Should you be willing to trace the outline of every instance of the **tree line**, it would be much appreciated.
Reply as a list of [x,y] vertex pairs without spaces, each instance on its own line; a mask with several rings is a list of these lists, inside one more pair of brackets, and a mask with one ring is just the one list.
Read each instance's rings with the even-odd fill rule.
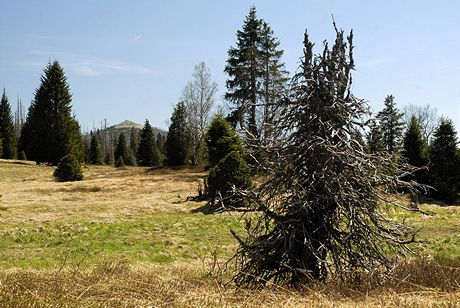
[[195,66],[194,79],[187,84],[184,90],[183,98],[174,111],[171,119],[172,123],[168,137],[162,134],[154,135],[154,130],[147,119],[139,132],[132,127],[128,145],[126,136],[123,132],[109,141],[109,146],[103,146],[102,140],[106,139],[101,130],[91,131],[87,139],[82,136],[80,127],[72,112],[70,87],[62,67],[57,60],[45,66],[40,85],[36,92],[24,120],[22,103],[18,103],[18,110],[14,120],[5,88],[3,92],[0,107],[0,157],[8,159],[27,159],[56,166],[63,157],[70,154],[76,158],[80,163],[152,166],[157,167],[164,165],[177,166],[189,163],[196,165],[203,163],[205,156],[204,140],[206,130],[209,123],[217,86],[211,79],[209,70],[203,62]]
[[420,183],[429,185],[433,188],[428,192],[432,197],[450,203],[458,201],[460,188],[460,158],[457,137],[457,133],[451,120],[445,117],[437,118],[436,111],[428,105],[424,106],[408,106],[403,113],[396,106],[394,95],[388,95],[385,99],[383,109],[372,119],[372,123],[366,137],[365,145],[369,153],[376,154],[386,152],[394,155],[396,159],[406,160],[410,165],[420,168],[413,175],[407,176],[405,180],[414,180]]
[[[82,138],[79,124],[71,113],[71,93],[62,67],[56,60],[46,67],[25,119],[23,103],[19,101],[14,119],[5,89],[3,91],[0,106],[0,157],[26,159],[56,165],[64,155],[72,154],[80,163],[153,166],[207,165],[208,158],[206,135],[213,116],[217,87],[204,61],[196,65],[191,80],[186,84],[179,102],[174,108],[167,136],[159,134],[155,137],[148,119],[140,133],[132,128],[128,145],[126,135],[122,134],[112,139],[108,148],[100,142],[106,139],[99,130],[90,133],[89,138]],[[225,99],[228,103],[228,111],[224,117],[243,140],[242,146],[247,149],[244,156],[253,169],[258,168],[265,157],[263,148],[276,141],[274,125],[293,82],[282,61],[283,51],[280,47],[280,42],[267,22],[256,16],[256,8],[252,7],[236,37],[236,46],[229,47],[227,63],[224,70],[227,74]],[[436,110],[427,105],[422,107],[410,105],[402,112],[396,107],[395,96],[387,95],[384,108],[371,118],[369,128],[357,133],[367,152],[373,154],[385,152],[406,160],[412,165],[421,168],[415,175],[405,178],[432,186],[431,196],[452,203],[458,198],[459,185],[459,152],[456,132],[450,119],[437,117]]]
[[[174,108],[167,137],[160,135],[154,136],[148,119],[139,134],[132,128],[129,146],[123,133],[113,139],[114,146],[105,153],[101,153],[102,131],[90,132],[90,138],[82,140],[78,123],[71,114],[71,100],[70,89],[61,66],[55,61],[47,66],[25,120],[19,115],[13,120],[11,107],[4,89],[0,106],[0,145],[2,158],[19,158],[55,164],[65,155],[71,153],[81,162],[92,164],[104,164],[155,166],[178,166],[186,164],[205,164],[207,159],[205,136],[211,119],[217,85],[212,81],[209,70],[203,61],[194,68],[193,78],[185,87],[181,100]],[[266,22],[256,17],[255,8],[251,8],[242,30],[237,32],[237,47],[231,47],[225,70],[228,74],[226,98],[231,106],[226,118],[244,139],[244,146],[251,150],[251,159],[262,159],[264,155],[253,150],[274,140],[272,125],[288,88],[287,70],[281,60],[283,53],[279,48],[279,42]],[[363,130],[363,142],[370,153],[386,152],[398,153],[413,165],[419,167],[428,166],[429,170],[420,170],[414,179],[434,187],[432,195],[445,201],[455,201],[458,191],[458,153],[456,132],[451,121],[444,117],[436,124],[435,111],[428,106],[423,107],[411,106],[403,113],[398,110],[393,95],[385,97],[385,108],[376,115],[368,132]],[[18,108],[17,113],[24,114],[22,104]]]
[[[56,165],[64,155],[72,154],[80,163],[153,166],[207,165],[208,158],[206,135],[213,116],[217,86],[203,61],[195,66],[192,78],[185,86],[181,99],[174,108],[167,136],[154,135],[148,119],[139,133],[133,128],[127,145],[127,135],[121,134],[113,139],[108,150],[100,143],[103,138],[101,130],[90,132],[89,138],[82,138],[79,124],[71,113],[71,93],[63,68],[55,61],[47,65],[25,119],[23,103],[19,101],[14,119],[5,89],[3,91],[0,106],[0,152],[2,158],[18,158]],[[224,70],[227,74],[225,99],[228,103],[228,111],[224,117],[243,140],[242,146],[247,149],[245,158],[252,168],[258,168],[265,157],[263,149],[279,138],[274,134],[278,131],[273,127],[288,96],[293,82],[282,61],[283,51],[280,47],[280,42],[267,22],[256,16],[256,8],[252,7],[236,37],[236,46],[229,47],[227,63]],[[406,160],[412,165],[421,168],[415,175],[406,178],[432,186],[431,196],[449,202],[457,201],[459,188],[459,152],[456,132],[451,120],[444,117],[438,120],[435,110],[428,105],[423,107],[407,106],[403,113],[397,109],[394,96],[388,95],[385,99],[385,107],[370,119],[369,129],[356,132],[367,152],[373,154],[385,152]]]

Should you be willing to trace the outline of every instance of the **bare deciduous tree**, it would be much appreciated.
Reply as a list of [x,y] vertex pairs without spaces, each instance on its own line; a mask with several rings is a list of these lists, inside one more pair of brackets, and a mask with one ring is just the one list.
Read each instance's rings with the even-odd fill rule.
[[204,62],[200,62],[199,64],[195,65],[192,80],[188,82],[183,92],[183,100],[186,106],[187,112],[187,123],[190,133],[192,148],[192,163],[195,165],[201,162],[200,151],[203,144],[207,126],[209,124],[212,114],[212,110],[217,90],[217,84],[213,81],[209,70]]
[[[391,267],[390,253],[404,253],[410,251],[406,244],[414,240],[414,233],[405,225],[385,216],[385,207],[392,206],[406,208],[388,197],[388,193],[396,192],[402,187],[412,192],[420,185],[402,181],[400,177],[413,171],[413,167],[403,164],[388,153],[368,154],[355,136],[368,127],[369,109],[364,100],[355,98],[350,91],[351,81],[350,71],[354,69],[352,33],[345,40],[343,32],[336,29],[336,40],[331,49],[325,41],[323,53],[313,55],[313,45],[305,32],[304,53],[299,71],[293,79],[289,96],[285,101],[276,122],[278,141],[263,150],[269,155],[262,166],[266,171],[266,178],[257,190],[236,191],[254,206],[247,210],[255,212],[246,222],[247,236],[243,237],[233,232],[240,245],[234,259],[238,272],[233,280],[240,286],[262,286],[271,280],[277,283],[289,283],[296,286],[312,280],[341,279],[355,279],[364,272],[383,271]],[[408,209],[416,211],[416,207]]]
[[411,104],[403,107],[403,119],[407,129],[410,125],[412,116],[416,116],[415,117],[419,124],[425,144],[428,144],[430,138],[439,122],[439,118],[437,114],[437,108],[432,107],[428,104],[421,106]]
[[21,133],[22,128],[25,122],[26,115],[24,106],[21,99],[19,97],[17,100],[17,107],[14,116],[14,126],[16,137],[19,138]]

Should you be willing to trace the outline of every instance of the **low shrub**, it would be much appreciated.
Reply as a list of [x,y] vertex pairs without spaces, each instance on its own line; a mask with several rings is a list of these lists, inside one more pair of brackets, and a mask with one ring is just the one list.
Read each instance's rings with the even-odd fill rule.
[[253,185],[250,176],[250,168],[243,158],[240,155],[236,150],[226,155],[216,166],[211,169],[207,180],[208,188],[211,199],[211,203],[215,203],[216,199],[219,199],[226,206],[238,207],[244,205],[240,199],[233,194],[233,187],[240,189],[244,189],[251,188]]
[[63,157],[60,161],[56,169],[53,174],[54,178],[59,182],[74,181],[79,181],[83,179],[83,173],[80,162],[72,155],[70,154]]
[[116,167],[118,168],[125,167],[125,163],[122,157],[121,156],[116,160],[115,164],[115,168]]

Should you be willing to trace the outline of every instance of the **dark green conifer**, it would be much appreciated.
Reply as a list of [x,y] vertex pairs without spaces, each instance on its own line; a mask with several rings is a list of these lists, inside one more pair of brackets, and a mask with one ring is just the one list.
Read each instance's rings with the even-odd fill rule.
[[129,146],[131,154],[131,159],[134,165],[137,165],[138,161],[136,156],[137,156],[139,144],[139,134],[138,130],[133,127],[131,127],[130,138],[130,146]]
[[221,115],[217,115],[211,122],[206,137],[206,144],[208,149],[209,173],[207,180],[207,186],[212,205],[217,201],[221,205],[235,207],[247,204],[235,196],[233,192],[233,188],[242,189],[247,189],[252,187],[252,182],[250,178],[250,168],[246,162],[242,157],[243,149],[242,144],[238,136],[231,126]]
[[17,156],[17,142],[14,128],[13,115],[12,117],[11,107],[8,101],[8,98],[6,94],[4,88],[0,104],[0,139],[2,147],[2,153],[0,153],[0,157],[6,159],[15,159]]
[[249,133],[258,139],[258,133],[256,117],[256,112],[258,97],[258,93],[257,82],[262,73],[262,70],[258,62],[259,53],[258,46],[260,40],[261,20],[257,18],[255,7],[251,7],[250,11],[244,22],[242,30],[237,31],[237,46],[229,48],[227,63],[225,71],[230,77],[226,82],[227,88],[227,92],[224,97],[235,106],[230,120],[235,126],[237,122],[243,129],[247,129]]
[[79,124],[71,114],[71,95],[69,86],[63,70],[58,61],[55,61],[47,65],[41,78],[41,83],[38,89],[36,90],[34,99],[30,107],[20,138],[20,151],[24,151],[29,159],[39,162],[47,162],[52,164],[56,164],[66,155],[71,154],[75,156],[80,162],[84,162],[84,147],[83,147]]
[[430,171],[431,177],[430,184],[437,190],[432,192],[432,195],[436,198],[451,203],[455,202],[459,198],[460,180],[460,161],[457,152],[457,135],[451,120],[443,118],[434,133],[433,140],[430,149]]
[[118,158],[115,163],[115,167],[120,168],[125,167],[125,164],[122,156],[118,157]]
[[[406,158],[408,163],[413,166],[418,167],[422,167],[427,165],[428,161],[424,155],[425,151],[425,146],[422,135],[420,127],[416,117],[412,115],[411,119],[410,124],[404,136],[403,142],[404,146],[403,156]],[[426,184],[426,170],[419,170],[412,175],[407,177],[406,180],[411,180],[413,179],[420,183]]]
[[217,203],[226,207],[237,207],[245,205],[247,204],[233,193],[233,188],[244,190],[252,187],[253,185],[250,176],[250,168],[244,159],[243,159],[238,151],[233,151],[229,153],[222,159],[209,171],[209,175],[207,179],[208,188],[212,204]]
[[88,163],[92,164],[101,165],[103,164],[103,155],[102,148],[99,136],[97,133],[90,132],[91,137]]
[[122,159],[124,164],[122,165],[132,165],[130,152],[127,146],[126,138],[122,131],[119,136],[114,155],[115,161],[117,163],[118,163],[120,156]]
[[402,117],[404,115],[397,108],[394,100],[394,96],[388,95],[385,99],[385,106],[383,110],[379,112],[377,116],[383,136],[383,142],[386,150],[390,153],[397,152],[400,148],[404,125]]
[[370,130],[367,136],[367,140],[368,152],[372,154],[375,154],[381,152],[385,150],[385,147],[383,141],[383,135],[381,130],[380,127],[373,122],[370,126]]
[[273,141],[273,127],[275,119],[279,114],[280,104],[283,96],[286,91],[286,86],[289,79],[288,77],[289,73],[285,68],[285,64],[281,60],[285,50],[280,49],[280,41],[274,35],[273,31],[267,22],[262,21],[260,44],[260,60],[262,68],[261,84],[262,90],[261,94],[262,98],[263,111],[261,111],[263,115],[263,121],[259,127],[260,131],[261,141],[264,146]]
[[63,157],[60,161],[53,175],[57,182],[75,181],[79,181],[83,179],[83,174],[80,162],[78,160],[74,155],[70,154]]
[[161,155],[159,151],[155,141],[153,129],[150,124],[148,120],[146,120],[143,128],[140,133],[140,140],[138,149],[137,156],[138,161],[141,166],[161,166]]
[[165,145],[167,158],[167,164],[170,166],[178,166],[186,164],[190,146],[189,141],[186,118],[186,108],[184,102],[179,102],[175,107],[171,117],[171,124],[170,124]]
[[231,126],[221,115],[217,115],[212,121],[209,127],[206,138],[206,142],[208,151],[208,167],[212,168],[216,165],[226,156],[230,153],[234,151],[240,152],[240,155],[243,150],[241,142],[239,138]]
[[228,119],[235,128],[238,123],[240,128],[248,133],[246,137],[246,144],[257,146],[260,142],[265,143],[271,138],[272,125],[278,105],[287,81],[287,73],[281,60],[284,51],[279,48],[279,40],[275,37],[269,25],[263,20],[256,17],[256,7],[251,7],[241,30],[237,31],[236,47],[229,48],[227,63],[225,70],[229,77],[226,82],[227,90],[225,97],[233,106],[233,110]]

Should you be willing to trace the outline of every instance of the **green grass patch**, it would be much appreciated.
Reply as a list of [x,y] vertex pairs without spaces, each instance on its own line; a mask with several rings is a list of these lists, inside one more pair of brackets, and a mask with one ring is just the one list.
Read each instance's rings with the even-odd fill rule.
[[419,231],[416,238],[418,242],[410,245],[415,252],[421,256],[441,262],[445,262],[460,259],[460,207],[456,206],[446,206],[428,205],[426,204],[421,206],[421,210],[425,213],[415,212],[410,212],[400,209],[392,207],[386,209],[386,215],[399,222],[403,222]]
[[209,215],[186,213],[159,213],[150,216],[137,219],[103,223],[91,222],[83,220],[75,223],[57,223],[41,225],[34,224],[20,225],[5,225],[0,228],[0,259],[0,267],[5,268],[17,267],[22,268],[52,268],[70,265],[92,265],[105,258],[125,258],[135,263],[164,263],[176,261],[198,260],[209,257],[214,251],[220,256],[225,258],[231,256],[236,246],[236,242],[230,233],[229,229],[242,230],[242,226],[237,217],[227,214]]
[[[233,255],[237,245],[229,230],[234,229],[239,233],[243,233],[243,222],[239,220],[239,215],[226,213],[214,215],[169,212],[171,213],[159,213],[134,219],[129,219],[112,222],[99,222],[84,220],[71,223],[60,222],[39,225],[35,223],[16,225],[4,225],[0,227],[0,268],[26,268],[35,269],[68,266],[91,266],[98,263],[102,259],[126,259],[133,263],[138,264],[200,261],[210,257],[215,253],[220,257],[225,259]],[[387,214],[397,220],[405,219],[409,225],[419,230],[418,238],[419,242],[411,246],[418,254],[443,262],[460,259],[460,208],[448,207],[426,206],[422,209],[434,213],[430,215],[418,213],[407,213],[396,211]]]
[[415,228],[420,230],[418,237],[421,242],[417,247],[416,250],[433,259],[443,262],[458,259],[460,258],[460,207],[451,206],[445,207],[429,205],[430,206],[423,206],[422,209],[432,213],[431,215],[420,214],[416,217],[409,219],[408,223]]

